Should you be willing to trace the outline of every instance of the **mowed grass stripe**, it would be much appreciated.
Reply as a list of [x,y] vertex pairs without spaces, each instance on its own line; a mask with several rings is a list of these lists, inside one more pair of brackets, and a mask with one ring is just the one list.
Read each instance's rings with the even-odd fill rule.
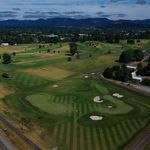
[[124,133],[120,124],[117,124],[116,129],[118,133],[119,135],[120,133],[120,140],[121,138],[123,142],[125,138],[126,140],[126,135]]
[[117,141],[112,129],[112,127],[108,127],[107,130],[107,131],[110,135],[113,145],[116,145],[117,143]]
[[95,148],[95,150],[100,150],[99,138],[97,134],[97,128],[92,128],[92,130],[93,134],[92,134],[94,142]]
[[67,137],[68,128],[67,130],[68,124],[67,123],[65,124],[63,124],[62,134],[63,136],[62,137],[64,145],[68,144],[66,143]]
[[140,126],[135,119],[132,119],[131,121],[133,125],[136,130],[139,129]]
[[113,139],[114,137],[114,142],[116,145],[119,144],[122,139],[120,139],[120,135],[119,134],[116,130],[115,126],[111,127],[110,128],[111,132]]
[[127,120],[126,122],[129,127],[130,127],[130,131],[134,133],[136,132],[136,129],[133,125],[131,121],[132,120]]
[[[85,140],[84,135],[84,131],[83,126],[80,126],[80,137],[77,138],[80,138],[80,149],[82,150],[86,150],[85,145],[85,141],[84,143]],[[77,144],[78,144],[78,143],[77,142]]]
[[59,136],[61,140],[65,141],[64,138],[65,138],[64,134],[65,126],[66,125],[62,124],[60,126],[60,136]]
[[95,132],[96,136],[97,134],[97,142],[99,145],[99,150],[102,150],[102,146],[101,142],[102,142],[100,134],[100,131],[98,127],[95,129],[96,134]]
[[59,141],[60,139],[60,137],[61,125],[58,125],[57,134],[56,132],[56,137]]
[[84,127],[83,130],[84,142],[83,140],[84,146],[84,150],[89,150],[88,143],[88,137],[87,132],[87,128]]
[[111,129],[110,131],[108,127],[106,127],[105,130],[108,141],[110,148],[110,149],[114,150],[116,147],[115,148],[115,143],[111,133]]
[[67,123],[65,130],[66,134],[65,142],[68,148],[69,148],[70,144],[71,136],[71,129],[72,131],[71,127],[71,123]]
[[131,133],[130,133],[129,129],[126,125],[124,121],[123,120],[120,124],[121,128],[122,128],[123,134],[124,134],[126,139],[128,138],[128,135],[129,137]]
[[96,150],[94,149],[96,149],[95,139],[94,138],[93,132],[93,128],[90,128],[90,140],[91,138],[92,149]]
[[53,130],[53,134],[54,138],[56,138],[58,131],[58,125],[54,127]]
[[80,141],[80,137],[81,139],[80,134],[80,128],[81,127],[77,126],[77,141],[76,146],[77,144],[77,150],[83,150],[81,149],[80,148],[81,144]]
[[88,149],[90,150],[94,150],[93,149],[91,138],[91,135],[90,128],[86,128],[87,138]]
[[[73,137],[72,150],[77,150],[77,144],[76,146],[77,142],[77,126],[76,122],[77,116],[76,118],[76,113],[74,113],[73,118],[73,129],[72,127],[73,133],[72,135]],[[73,104],[73,105],[74,110],[78,109],[76,108],[76,104]]]
[[105,141],[106,144],[108,149],[110,150],[111,148],[111,144],[110,135],[107,135],[107,127],[103,128],[103,133]]
[[77,134],[77,125],[74,121],[73,126],[73,136],[72,134],[73,138],[73,141],[72,150],[77,150],[77,137],[78,139]]
[[100,137],[101,140],[102,150],[110,150],[108,145],[107,142],[107,138],[106,140],[104,129],[102,129],[104,128],[100,129],[100,133],[101,139]]
[[145,124],[143,119],[137,119],[137,123],[141,126],[143,126]]
[[72,121],[70,125],[70,137],[69,135],[70,141],[69,150],[72,150],[74,137],[73,126],[74,128],[74,122]]
[[120,143],[120,141],[123,142],[124,140],[124,135],[121,130],[121,127],[117,125],[115,125],[114,128],[116,134],[117,134],[119,141]]

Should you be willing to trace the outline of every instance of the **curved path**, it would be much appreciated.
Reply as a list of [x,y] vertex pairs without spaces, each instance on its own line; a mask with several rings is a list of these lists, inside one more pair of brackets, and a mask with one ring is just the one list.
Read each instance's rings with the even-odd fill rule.
[[38,148],[40,147],[35,144],[29,139],[25,136],[18,130],[5,119],[1,116],[0,117],[0,122],[2,122],[8,129],[12,130],[15,134],[19,136],[19,138],[23,140],[25,143],[29,145],[31,149],[36,150],[41,150],[41,148]]
[[0,150],[17,150],[15,146],[14,148],[14,146],[9,140],[3,131],[4,130],[0,130]]
[[146,133],[142,136],[137,139],[135,143],[131,146],[130,146],[129,150],[146,150],[147,147],[150,143],[150,131],[147,133]]

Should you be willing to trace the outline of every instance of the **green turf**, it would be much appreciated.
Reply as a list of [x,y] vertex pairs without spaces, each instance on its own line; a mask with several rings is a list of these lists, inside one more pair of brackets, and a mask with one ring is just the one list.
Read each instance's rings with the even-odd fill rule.
[[67,114],[71,113],[71,107],[67,106],[64,105],[66,104],[62,104],[55,102],[55,103],[52,101],[57,101],[58,98],[60,101],[64,99],[64,97],[58,97],[50,96],[46,94],[34,94],[36,95],[31,95],[26,97],[27,100],[34,106],[41,110],[50,114],[57,114],[55,115]]
[[[0,73],[4,72],[8,72],[11,74],[11,78],[7,79],[0,77],[0,82],[6,82],[8,86],[13,87],[16,92],[9,96],[5,97],[4,102],[12,109],[14,109],[16,114],[6,113],[9,117],[16,118],[17,122],[21,117],[31,121],[28,124],[32,132],[32,125],[34,124],[43,127],[44,131],[41,136],[47,137],[51,142],[50,150],[56,147],[61,150],[115,150],[122,149],[122,146],[126,145],[133,137],[147,125],[150,118],[150,102],[148,98],[139,95],[125,90],[102,80],[85,79],[84,76],[88,73],[98,71],[102,72],[105,68],[117,64],[116,60],[122,51],[130,49],[131,50],[135,49],[135,45],[126,44],[126,41],[121,41],[121,44],[111,44],[98,42],[100,47],[94,48],[89,46],[89,42],[78,43],[81,56],[79,60],[74,57],[71,62],[68,62],[65,53],[68,49],[64,49],[55,57],[50,56],[48,60],[42,59],[43,54],[47,54],[47,49],[50,49],[51,55],[53,50],[57,51],[61,44],[65,47],[69,43],[59,43],[41,49],[42,52],[39,54],[38,44],[22,45],[23,49],[27,48],[26,51],[17,53],[13,61],[24,63],[15,63],[8,65],[4,65],[0,64]],[[74,75],[61,80],[62,81],[50,81],[36,76],[21,72],[22,69],[48,67],[50,66],[74,72]],[[105,118],[101,121],[95,122],[89,119],[90,115],[101,115]],[[95,96],[99,96],[105,101],[102,103],[96,103],[92,101]],[[118,93],[125,96],[121,99],[115,98],[111,95],[114,93]],[[144,40],[143,48],[148,49],[150,45],[148,40]],[[53,88],[52,84],[59,84],[58,88]],[[89,53],[92,53],[92,58],[89,58]],[[107,54],[108,50],[110,50],[112,54]],[[112,108],[107,108],[110,104]]]

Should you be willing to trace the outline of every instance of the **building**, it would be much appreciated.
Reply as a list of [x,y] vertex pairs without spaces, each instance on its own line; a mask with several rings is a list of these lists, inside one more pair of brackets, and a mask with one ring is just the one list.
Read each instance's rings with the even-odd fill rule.
[[9,46],[9,43],[1,43],[2,46]]
[[140,76],[137,76],[136,71],[137,73],[137,67],[133,66],[129,66],[128,64],[127,68],[132,69],[134,71],[130,74],[132,75],[132,79],[135,80],[139,80],[137,81],[142,82],[143,80],[144,79]]

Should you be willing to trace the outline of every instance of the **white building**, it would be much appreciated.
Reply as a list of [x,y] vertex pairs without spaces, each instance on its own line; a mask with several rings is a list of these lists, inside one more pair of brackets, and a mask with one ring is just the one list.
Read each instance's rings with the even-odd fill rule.
[[1,43],[2,46],[9,46],[9,43]]
[[136,71],[137,73],[137,67],[133,66],[129,66],[128,64],[127,68],[135,70],[130,74],[132,75],[132,79],[137,80],[141,82],[143,81],[143,78],[141,76],[137,76]]

